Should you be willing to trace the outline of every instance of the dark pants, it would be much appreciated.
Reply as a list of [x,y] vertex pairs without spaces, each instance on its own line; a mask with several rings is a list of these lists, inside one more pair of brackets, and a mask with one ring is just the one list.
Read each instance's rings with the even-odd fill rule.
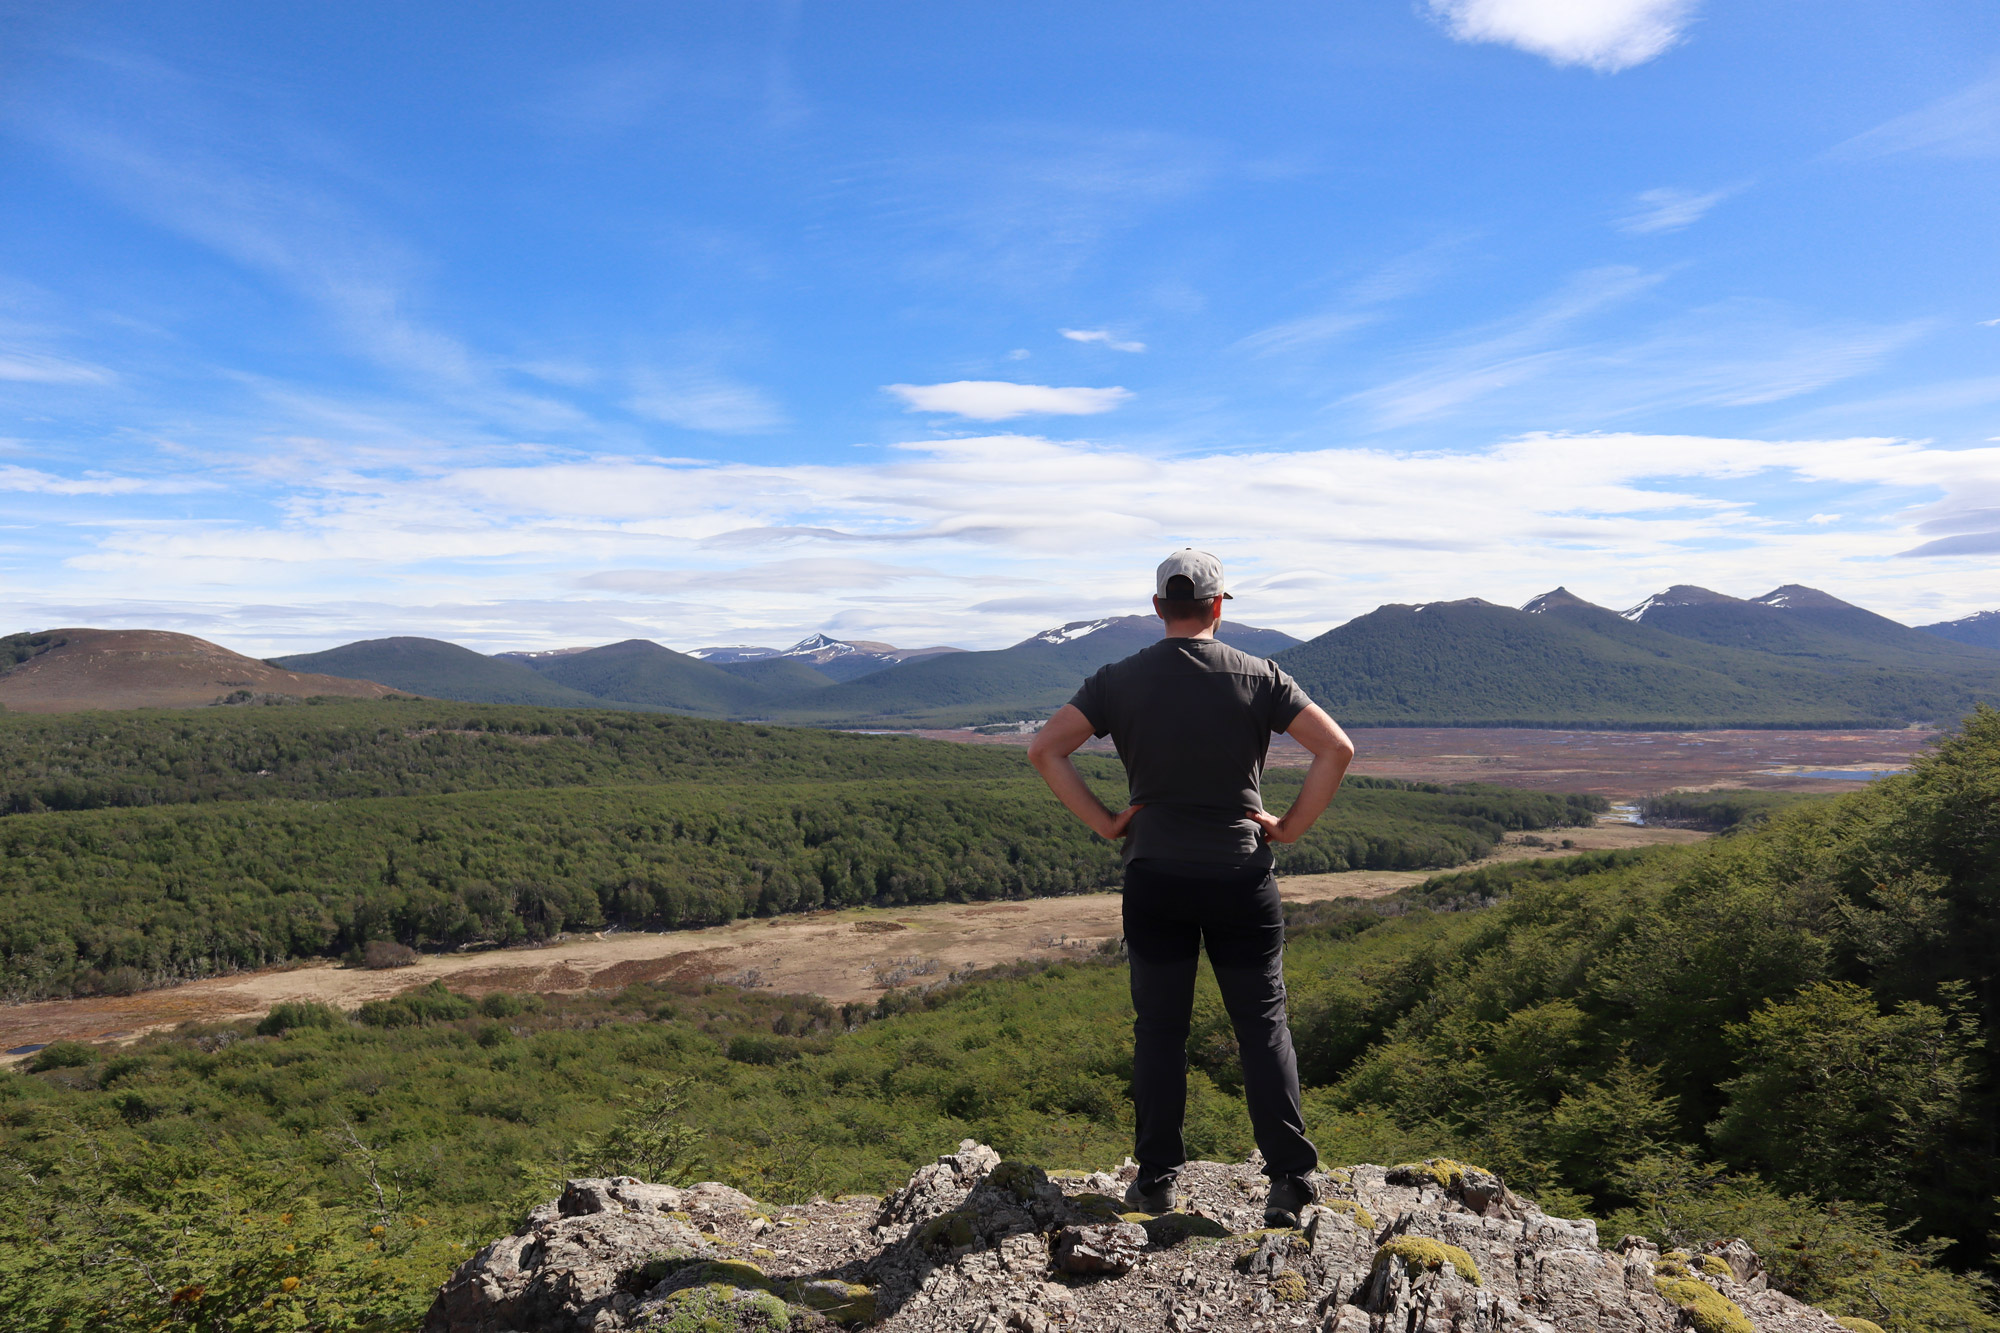
[[1182,1134],[1187,1090],[1187,1049],[1199,952],[1204,943],[1238,1042],[1250,1118],[1267,1176],[1304,1175],[1317,1165],[1316,1148],[1305,1136],[1296,1061],[1288,1025],[1282,963],[1284,926],[1275,875],[1251,870],[1223,878],[1175,874],[1175,863],[1140,860],[1127,866],[1122,909],[1135,1017],[1134,1095],[1137,1125],[1135,1155],[1142,1185],[1172,1177],[1186,1159]]

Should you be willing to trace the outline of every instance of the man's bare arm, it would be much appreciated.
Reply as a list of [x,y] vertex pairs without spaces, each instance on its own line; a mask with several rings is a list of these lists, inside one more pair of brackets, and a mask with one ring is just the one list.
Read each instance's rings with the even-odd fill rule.
[[1276,843],[1292,843],[1305,834],[1328,806],[1338,790],[1355,752],[1352,742],[1335,721],[1316,705],[1308,705],[1292,722],[1286,733],[1314,755],[1297,798],[1281,818],[1265,812],[1251,811],[1248,816],[1263,828],[1266,839]]
[[1069,756],[1094,735],[1094,727],[1078,708],[1067,704],[1047,722],[1029,746],[1028,758],[1063,805],[1100,836],[1114,840],[1124,837],[1138,805],[1113,814],[1089,788]]

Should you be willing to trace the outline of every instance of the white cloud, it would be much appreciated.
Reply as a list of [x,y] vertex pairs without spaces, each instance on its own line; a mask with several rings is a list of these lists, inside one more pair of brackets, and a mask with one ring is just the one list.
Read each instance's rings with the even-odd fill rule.
[[1611,73],[1647,62],[1676,44],[1695,7],[1692,0],[1430,0],[1431,11],[1457,40],[1511,45],[1557,64],[1582,66]]
[[1629,234],[1647,235],[1681,230],[1699,220],[1718,203],[1734,192],[1727,189],[1703,192],[1668,187],[1644,191],[1636,197],[1636,207],[1618,222],[1619,229]]
[[1083,330],[1066,328],[1059,331],[1065,339],[1086,344],[1100,344],[1114,350],[1131,353],[1143,353],[1148,349],[1144,342],[1118,340],[1106,329]]
[[2000,156],[2000,78],[1992,78],[1870,129],[1838,145],[1830,155],[1836,158],[1865,159],[1904,153],[1914,153],[1947,158],[1983,158]]
[[[1785,581],[1805,582],[1888,614],[1941,619],[1991,603],[1989,563],[1976,558],[2000,531],[2000,447],[1952,448],[1889,439],[1747,439],[1619,434],[1536,434],[1455,452],[1341,446],[1164,457],[1139,450],[1013,434],[908,443],[841,462],[775,465],[598,458],[327,475],[293,493],[276,518],[235,522],[137,521],[92,527],[95,544],[36,591],[50,605],[112,605],[179,604],[190,587],[227,587],[238,605],[296,605],[302,588],[330,590],[321,644],[412,626],[421,617],[338,610],[343,605],[458,606],[425,631],[505,646],[565,646],[585,621],[679,647],[780,638],[777,631],[840,622],[865,638],[996,647],[1056,622],[1124,601],[1141,611],[1159,553],[1196,540],[1229,562],[1244,620],[1312,633],[1380,604],[1470,596],[1514,603],[1561,583],[1603,604],[1625,606],[1674,581],[1753,595]],[[234,643],[255,618],[244,612],[222,625]],[[60,615],[17,610],[20,623],[56,623]],[[547,610],[566,595],[576,603],[564,617]],[[780,558],[760,561],[760,545],[781,546]]]
[[1133,396],[1124,387],[1057,387],[998,381],[957,381],[931,385],[894,384],[883,387],[906,403],[908,410],[946,413],[980,421],[1001,421],[1027,415],[1094,415],[1114,410]]

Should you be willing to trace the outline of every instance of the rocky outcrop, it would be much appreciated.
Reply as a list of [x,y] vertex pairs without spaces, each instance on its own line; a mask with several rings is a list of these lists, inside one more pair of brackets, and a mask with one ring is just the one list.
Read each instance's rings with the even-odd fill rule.
[[970,1141],[918,1171],[886,1201],[862,1196],[769,1208],[724,1185],[671,1188],[624,1178],[570,1181],[560,1198],[533,1211],[523,1232],[487,1245],[444,1284],[424,1324],[425,1333],[725,1333],[877,1326],[900,1333],[1066,1333],[1070,1330],[1310,1330],[1341,1333],[1847,1333],[1830,1315],[1768,1288],[1757,1255],[1739,1239],[1701,1253],[1665,1252],[1636,1236],[1602,1247],[1594,1223],[1549,1217],[1485,1170],[1441,1159],[1392,1167],[1356,1166],[1318,1176],[1322,1197],[1296,1230],[1260,1227],[1265,1182],[1250,1165],[1193,1164],[1182,1174],[1183,1210],[1157,1217],[1119,1211],[1130,1172],[1051,1175]]

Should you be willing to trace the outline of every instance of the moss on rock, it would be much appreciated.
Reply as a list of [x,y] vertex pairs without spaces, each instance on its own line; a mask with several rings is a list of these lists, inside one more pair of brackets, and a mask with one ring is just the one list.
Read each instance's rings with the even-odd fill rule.
[[649,1333],[780,1333],[793,1323],[792,1312],[783,1300],[765,1291],[745,1291],[720,1282],[684,1288],[670,1294],[642,1327]]
[[1034,1197],[1039,1187],[1048,1183],[1048,1176],[1041,1168],[1018,1161],[1002,1161],[987,1174],[983,1183],[997,1189],[1005,1190],[1019,1200],[1025,1201]]
[[1398,1164],[1390,1169],[1389,1178],[1393,1182],[1398,1175],[1412,1182],[1419,1178],[1428,1177],[1444,1190],[1464,1186],[1469,1172],[1488,1174],[1483,1169],[1445,1158],[1432,1158],[1424,1161]]
[[1659,1294],[1680,1308],[1698,1333],[1756,1333],[1755,1327],[1739,1306],[1705,1283],[1693,1277],[1656,1277],[1654,1284]]
[[703,1281],[707,1283],[720,1283],[747,1290],[772,1290],[773,1281],[757,1264],[740,1260],[715,1260],[704,1265]]
[[1287,1269],[1273,1276],[1269,1284],[1268,1289],[1274,1301],[1286,1303],[1303,1302],[1310,1297],[1310,1288],[1303,1276],[1298,1271]]
[[1695,1261],[1702,1273],[1721,1279],[1735,1281],[1735,1273],[1726,1262],[1716,1255],[1709,1254],[1701,1256]]
[[1360,1229],[1372,1231],[1376,1225],[1376,1219],[1362,1204],[1355,1200],[1337,1199],[1321,1200],[1318,1206],[1325,1210],[1350,1217]]
[[955,1249],[973,1244],[977,1238],[974,1215],[965,1209],[957,1209],[933,1218],[923,1224],[916,1234],[915,1241],[918,1246],[931,1250]]
[[1478,1287],[1484,1284],[1475,1261],[1463,1248],[1427,1237],[1399,1236],[1380,1246],[1375,1255],[1374,1266],[1378,1271],[1392,1258],[1401,1259],[1407,1266],[1437,1272],[1448,1262],[1461,1277]]
[[873,1322],[877,1315],[876,1293],[868,1286],[832,1279],[801,1280],[790,1285],[785,1294],[795,1303],[842,1324],[864,1324]]
[[1836,1316],[1836,1322],[1851,1333],[1885,1333],[1884,1329],[1877,1323],[1863,1318],[1852,1316]]

